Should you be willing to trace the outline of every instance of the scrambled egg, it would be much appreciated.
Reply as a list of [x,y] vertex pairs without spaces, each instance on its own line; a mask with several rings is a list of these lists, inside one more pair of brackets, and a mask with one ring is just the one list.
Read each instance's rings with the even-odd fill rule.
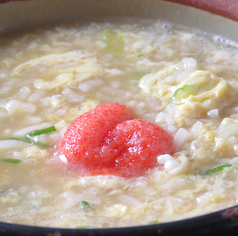
[[229,90],[228,83],[222,78],[218,77],[209,71],[198,70],[196,60],[191,58],[184,58],[181,63],[166,68],[156,73],[151,73],[141,78],[139,82],[139,86],[144,93],[148,96],[152,96],[162,100],[162,105],[165,107],[171,103],[175,104],[175,121],[179,127],[183,126],[186,122],[186,118],[195,118],[197,119],[206,114],[206,112],[219,106],[222,99],[225,97]]
[[[21,74],[25,70],[30,68],[39,66],[40,65],[46,68],[49,64],[53,69],[48,73],[54,73],[58,75],[52,80],[48,81],[42,79],[36,79],[34,82],[34,87],[38,89],[52,90],[58,88],[71,85],[85,80],[102,71],[101,66],[97,63],[97,59],[91,54],[87,53],[83,53],[80,51],[73,51],[60,54],[51,54],[33,59],[32,59],[21,64],[14,68],[12,75],[17,76]],[[58,65],[61,64],[61,67]]]

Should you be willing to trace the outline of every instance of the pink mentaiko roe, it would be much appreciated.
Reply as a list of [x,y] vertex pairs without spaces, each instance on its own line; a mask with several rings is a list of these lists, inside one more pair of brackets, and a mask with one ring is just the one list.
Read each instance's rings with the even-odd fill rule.
[[77,118],[72,125],[68,128],[60,145],[60,153],[65,155],[69,163],[88,175],[98,175],[102,174],[124,176],[131,176],[143,173],[157,165],[157,156],[166,153],[172,153],[173,149],[172,139],[169,134],[157,125],[144,120],[132,119],[132,113],[129,108],[121,104],[115,103],[107,103],[101,105],[95,109],[88,111]]

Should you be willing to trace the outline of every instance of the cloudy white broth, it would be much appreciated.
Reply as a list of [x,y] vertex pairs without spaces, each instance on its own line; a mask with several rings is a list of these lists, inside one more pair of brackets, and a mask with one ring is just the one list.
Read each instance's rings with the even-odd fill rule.
[[[236,44],[218,36],[156,20],[143,20],[123,18],[114,18],[106,21],[52,26],[44,29],[30,30],[16,34],[2,34],[0,41],[0,184],[0,221],[30,225],[77,228],[90,228],[119,227],[160,223],[183,219],[223,209],[237,204],[238,169],[236,164],[238,160],[238,52]],[[84,168],[91,169],[86,165],[77,165],[78,160],[70,162],[67,155],[60,150],[65,132],[80,115],[94,114],[86,123],[97,128],[95,108],[112,104],[131,110],[132,116],[129,120],[146,120],[148,124],[161,127],[172,140],[172,150],[157,154],[154,165],[137,172],[132,172],[128,175],[120,174],[121,168],[115,172],[85,173]],[[94,134],[89,137],[89,142],[94,143]],[[99,169],[104,161],[98,159]],[[150,150],[152,145],[148,142],[147,146]],[[140,164],[138,159],[132,163]]]

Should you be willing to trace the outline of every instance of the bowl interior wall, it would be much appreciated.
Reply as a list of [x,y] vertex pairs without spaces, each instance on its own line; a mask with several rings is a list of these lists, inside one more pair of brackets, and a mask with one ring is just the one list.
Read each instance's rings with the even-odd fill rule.
[[97,18],[102,18],[116,16],[139,17],[145,18],[160,19],[200,29],[214,34],[218,34],[234,41],[238,40],[237,22],[190,7],[185,7],[179,4],[156,0],[69,0],[39,0],[35,1],[31,1],[9,2],[0,6],[0,32],[4,33],[6,30],[27,27],[36,27],[40,25],[52,24],[58,22],[64,22],[86,20],[94,20]]

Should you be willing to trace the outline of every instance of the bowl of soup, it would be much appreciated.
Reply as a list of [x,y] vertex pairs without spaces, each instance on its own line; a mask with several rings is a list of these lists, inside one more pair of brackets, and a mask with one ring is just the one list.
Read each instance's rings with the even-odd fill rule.
[[[190,235],[195,232],[199,235],[218,234],[222,232],[237,233],[238,173],[238,68],[238,40],[236,16],[237,7],[226,4],[221,14],[221,5],[211,4],[195,1],[194,6],[206,11],[165,1],[71,0],[39,0],[10,2],[0,5],[0,150],[1,154],[0,161],[0,235],[7,235],[146,235]],[[207,12],[208,11],[227,17],[226,18]]]

